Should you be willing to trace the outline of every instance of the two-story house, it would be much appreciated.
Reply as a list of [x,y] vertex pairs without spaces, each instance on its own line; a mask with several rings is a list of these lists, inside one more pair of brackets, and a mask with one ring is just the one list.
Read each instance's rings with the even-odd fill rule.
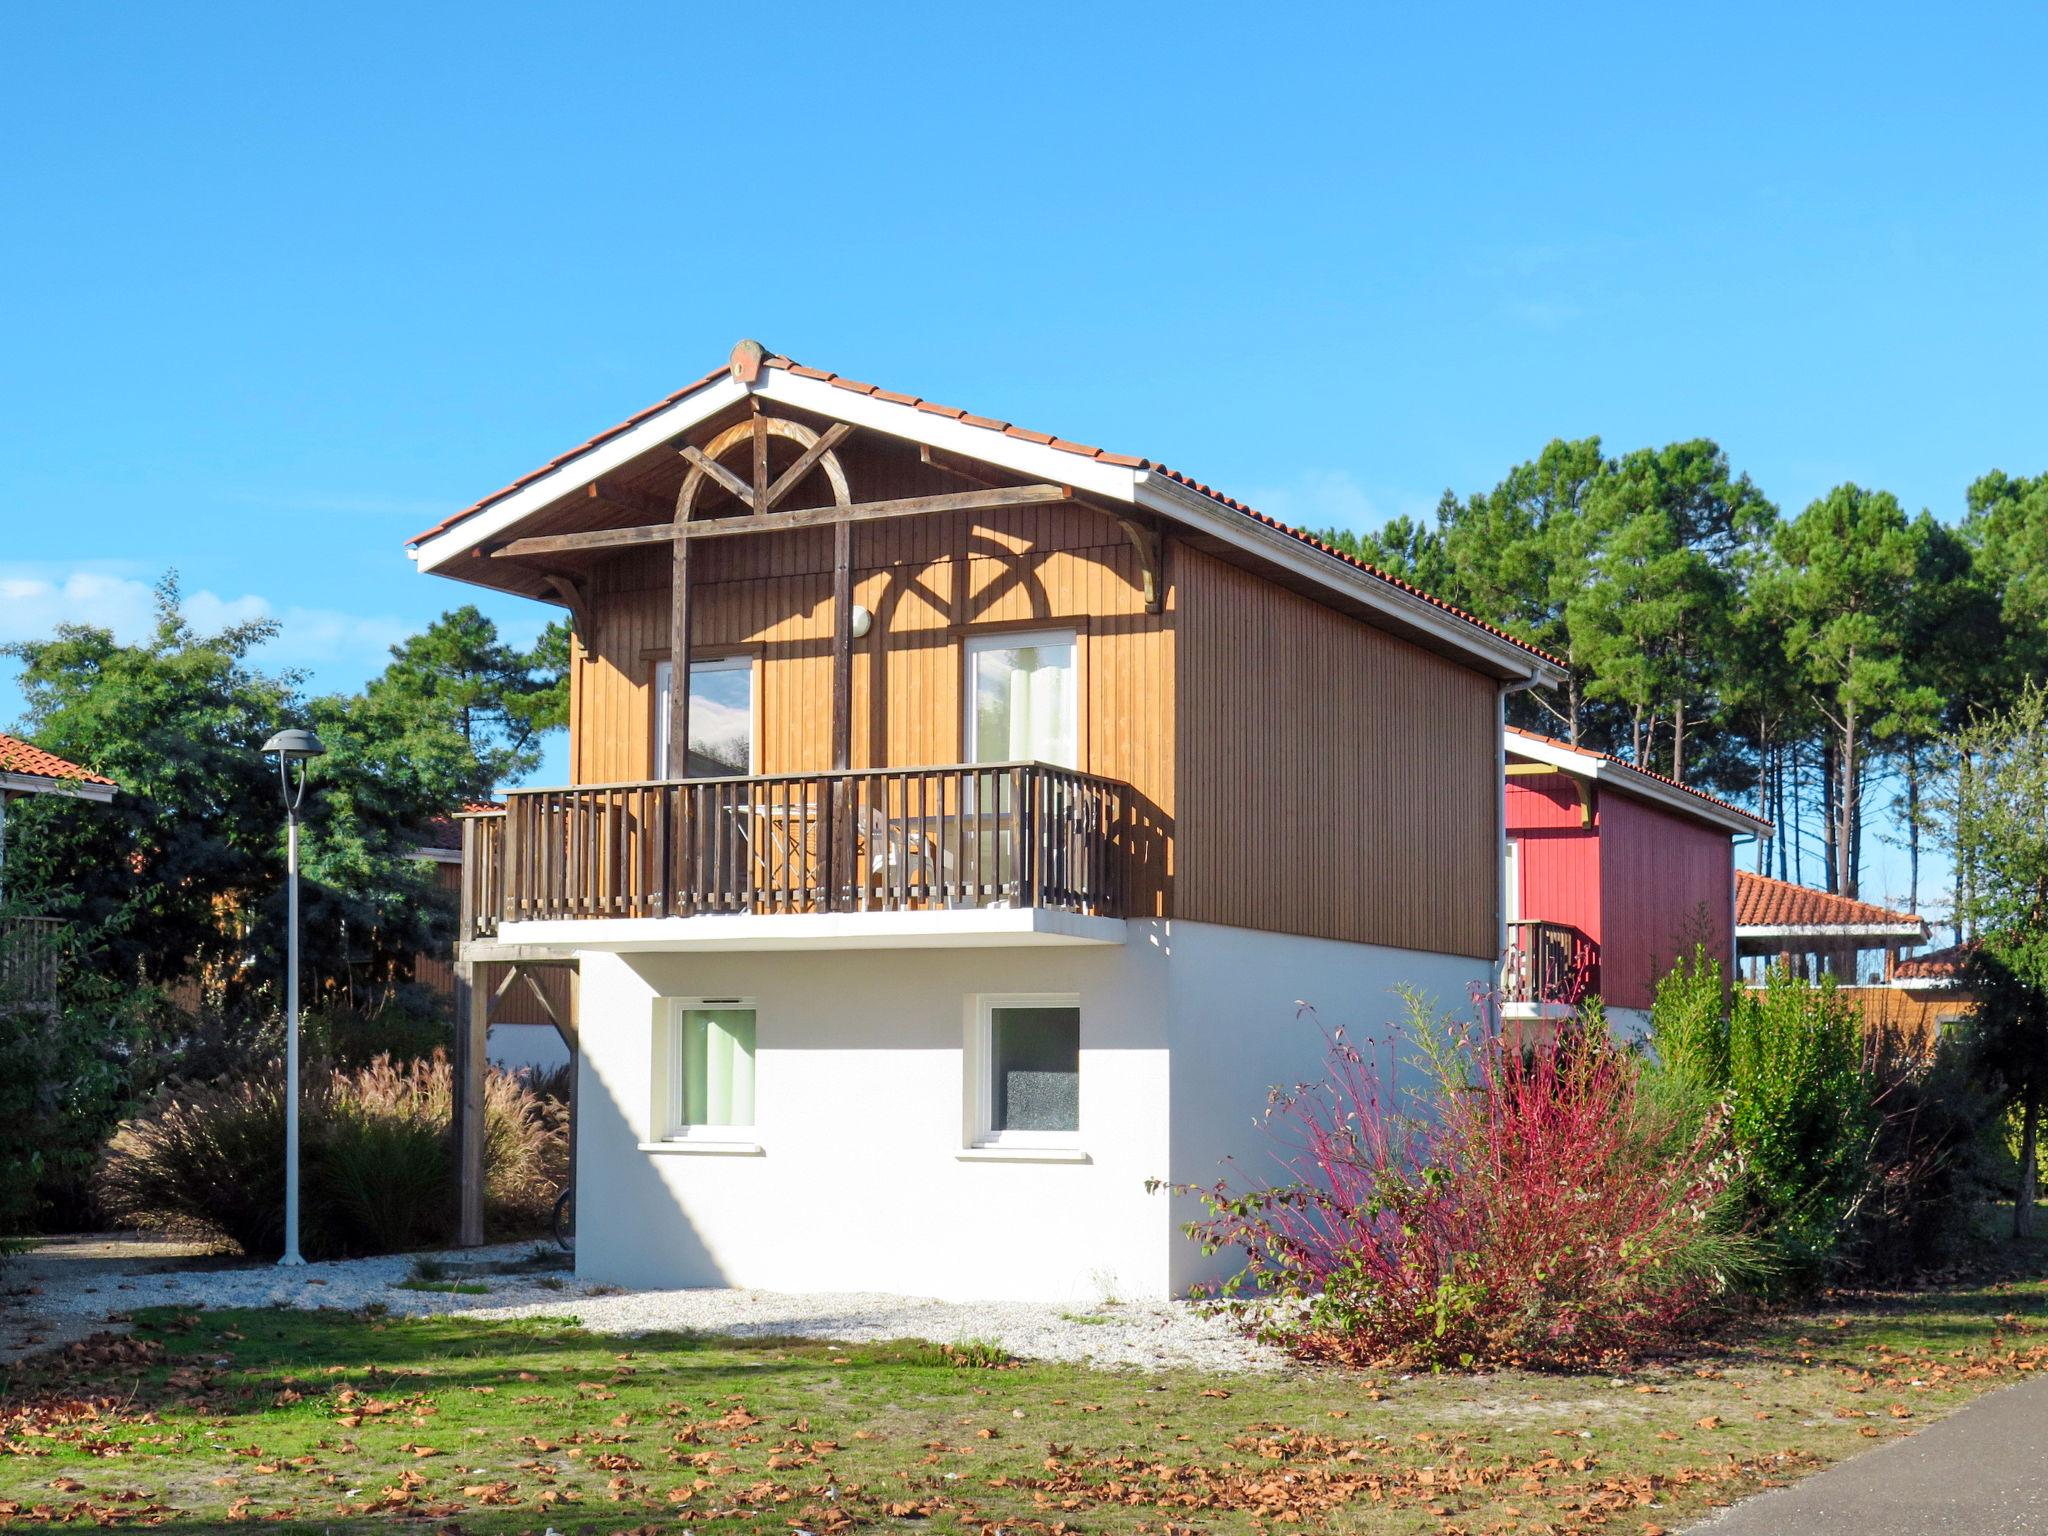
[[966,1297],[1164,1296],[1215,1270],[1178,1231],[1192,1209],[1146,1181],[1213,1182],[1233,1155],[1256,1167],[1268,1088],[1319,1074],[1326,1025],[1383,1033],[1404,983],[1460,1009],[1500,956],[1504,694],[1557,678],[1553,662],[1503,634],[1165,467],[803,367],[744,342],[725,366],[417,536],[419,569],[565,606],[574,618],[569,788],[511,792],[503,814],[470,819],[464,964],[570,958],[576,966],[578,1273],[619,1283],[892,1290]]
[[1509,935],[1500,988],[1503,1010],[1512,1017],[1560,1016],[1598,995],[1613,1026],[1633,1033],[1646,1028],[1657,982],[1701,944],[1731,979],[1737,970],[1737,844],[1771,837],[1772,823],[1732,803],[1597,751],[1511,727],[1507,735],[1506,878]]

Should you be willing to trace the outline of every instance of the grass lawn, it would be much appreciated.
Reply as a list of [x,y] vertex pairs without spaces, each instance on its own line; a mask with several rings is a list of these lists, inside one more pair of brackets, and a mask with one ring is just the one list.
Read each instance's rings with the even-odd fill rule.
[[0,1529],[68,1522],[210,1530],[254,1520],[308,1532],[388,1530],[395,1519],[440,1532],[843,1532],[855,1526],[1025,1536],[1072,1532],[1260,1531],[1298,1526],[1378,1532],[1649,1532],[1681,1526],[1710,1506],[1898,1436],[2048,1359],[2048,1285],[2026,1284],[1953,1291],[1771,1323],[1700,1357],[1626,1375],[1367,1376],[1316,1372],[1266,1378],[1096,1372],[1072,1366],[990,1366],[986,1352],[908,1344],[854,1347],[671,1336],[626,1340],[585,1334],[569,1323],[405,1321],[339,1313],[141,1313],[134,1338],[101,1340],[0,1375]]

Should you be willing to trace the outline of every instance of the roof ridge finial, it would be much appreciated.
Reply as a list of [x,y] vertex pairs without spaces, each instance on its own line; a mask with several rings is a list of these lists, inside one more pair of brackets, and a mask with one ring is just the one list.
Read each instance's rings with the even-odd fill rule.
[[767,356],[767,349],[759,342],[752,339],[742,339],[733,348],[729,361],[729,369],[733,378],[744,386],[752,387],[758,382]]

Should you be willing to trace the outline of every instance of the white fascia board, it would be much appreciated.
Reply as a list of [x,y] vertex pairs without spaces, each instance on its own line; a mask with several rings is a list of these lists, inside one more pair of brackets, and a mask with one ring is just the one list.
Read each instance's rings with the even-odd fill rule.
[[1656,804],[1731,831],[1767,839],[1775,832],[1770,822],[1745,812],[1723,806],[1616,762],[1560,744],[1525,736],[1509,735],[1507,749],[1510,756],[1518,756],[1597,783],[1606,784]]
[[1886,924],[1737,925],[1736,934],[1739,940],[1802,938],[1853,940],[1903,939],[1925,941],[1928,931],[1925,924],[1898,923]]
[[1139,471],[1015,437],[995,429],[972,425],[945,415],[837,387],[824,381],[796,376],[778,368],[765,370],[756,392],[763,398],[985,462],[1040,481],[1068,486],[1129,505],[1134,503]]
[[1022,946],[1123,944],[1127,937],[1125,921],[1040,908],[972,908],[954,910],[789,914],[712,914],[666,918],[537,919],[501,923],[496,941],[502,945],[628,953],[741,952],[870,949],[975,948]]
[[420,572],[431,571],[486,540],[497,537],[534,512],[658,446],[719,411],[745,398],[747,390],[728,376],[710,383],[628,430],[581,455],[440,534],[419,542],[410,552]]
[[1892,988],[1909,993],[1929,992],[1934,993],[1958,990],[1961,984],[1957,977],[1943,977],[1911,978],[1895,979],[1889,984]]
[[69,781],[34,775],[0,773],[0,791],[17,794],[48,794],[103,803],[111,803],[118,786],[81,781]]
[[1513,677],[1551,688],[1564,682],[1564,672],[1524,648],[1500,638],[1430,602],[1320,550],[1293,535],[1242,514],[1169,477],[1147,472],[1137,473],[1138,504],[1258,556],[1392,616],[1471,655],[1486,660]]

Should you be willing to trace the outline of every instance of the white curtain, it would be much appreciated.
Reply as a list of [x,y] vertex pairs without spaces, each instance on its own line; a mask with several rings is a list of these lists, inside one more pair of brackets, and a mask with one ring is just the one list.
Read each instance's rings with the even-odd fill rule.
[[1076,684],[1072,642],[990,647],[976,655],[976,756],[981,762],[1039,760],[1070,767],[1079,765],[1075,736]]

